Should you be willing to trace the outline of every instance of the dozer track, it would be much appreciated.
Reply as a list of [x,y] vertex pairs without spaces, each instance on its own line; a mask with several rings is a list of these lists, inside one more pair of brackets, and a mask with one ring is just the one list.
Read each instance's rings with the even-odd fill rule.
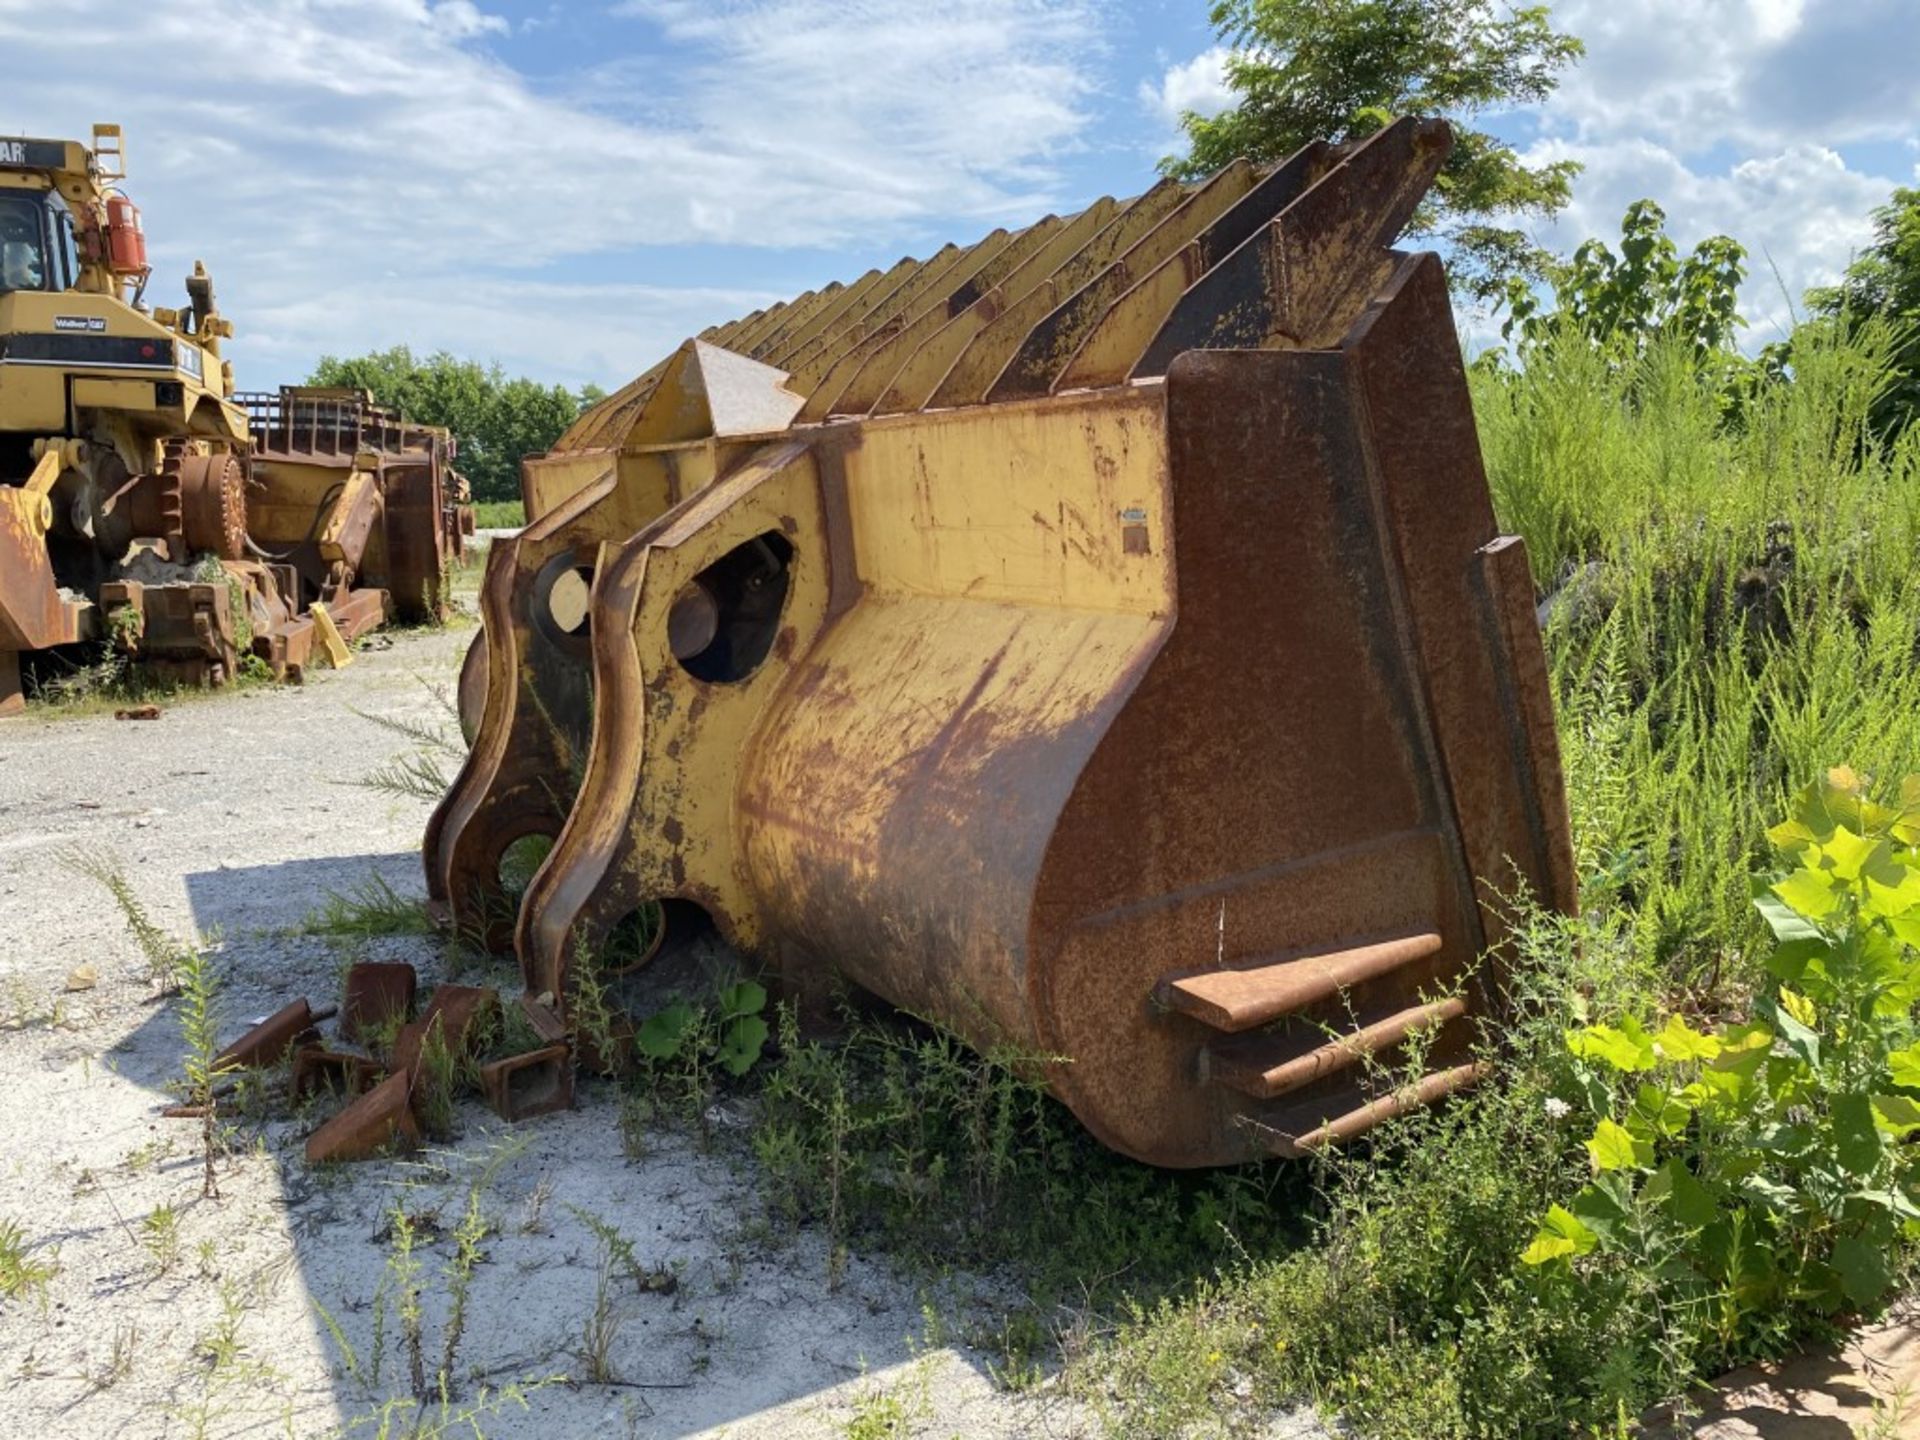
[[[1147,1162],[1188,1168],[1312,1150],[1473,1083],[1478,1027],[1496,1016],[1503,896],[1574,907],[1573,868],[1547,681],[1525,551],[1495,527],[1441,261],[1391,249],[1448,153],[1447,126],[1408,118],[1355,145],[1312,144],[1270,171],[1239,163],[1196,187],[1172,183],[808,294],[704,333],[590,412],[525,474],[532,524],[490,555],[470,693],[481,709],[470,757],[431,822],[425,852],[431,896],[467,932],[517,951],[529,993],[567,1003],[571,967],[597,956],[636,910],[694,905],[801,994],[835,974],[986,1046],[1061,1058],[1048,1083],[1103,1142]],[[555,843],[518,904],[499,875],[506,847],[532,833]]]

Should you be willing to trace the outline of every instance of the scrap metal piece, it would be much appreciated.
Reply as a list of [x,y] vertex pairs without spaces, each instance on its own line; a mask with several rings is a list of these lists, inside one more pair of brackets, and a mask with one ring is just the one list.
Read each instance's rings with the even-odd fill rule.
[[413,965],[402,962],[358,962],[349,967],[345,981],[338,1031],[343,1040],[358,1044],[371,1034],[412,1019],[418,977]]
[[573,1102],[573,1069],[569,1048],[563,1043],[493,1061],[481,1067],[482,1087],[490,1106],[504,1119],[511,1122],[570,1108]]
[[392,1147],[413,1148],[421,1142],[421,1131],[410,1107],[411,1076],[405,1070],[398,1070],[322,1124],[305,1141],[305,1155],[309,1165],[367,1159]]
[[332,1006],[312,1007],[304,998],[289,1003],[251,1028],[221,1051],[214,1061],[214,1070],[254,1068],[269,1068],[282,1062],[296,1045],[305,1041],[318,1023],[334,1015],[337,1008]]
[[306,1044],[295,1050],[289,1083],[289,1098],[297,1101],[310,1094],[327,1091],[350,1097],[363,1095],[386,1077],[388,1069],[369,1057],[348,1052],[333,1051],[317,1044]]
[[476,1040],[476,1027],[497,1016],[499,999],[496,991],[490,988],[443,984],[438,986],[418,1019],[401,1027],[395,1038],[391,1058],[393,1070],[411,1072],[416,1068],[429,1033],[436,1027],[448,1052],[457,1057],[467,1052]]

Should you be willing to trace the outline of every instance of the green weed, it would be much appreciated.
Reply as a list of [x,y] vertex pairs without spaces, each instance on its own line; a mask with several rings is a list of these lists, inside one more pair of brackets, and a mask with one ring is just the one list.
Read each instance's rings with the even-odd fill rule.
[[59,1269],[57,1248],[49,1250],[44,1258],[33,1258],[34,1247],[19,1222],[0,1218],[0,1299],[11,1300],[34,1296],[44,1297],[49,1283]]

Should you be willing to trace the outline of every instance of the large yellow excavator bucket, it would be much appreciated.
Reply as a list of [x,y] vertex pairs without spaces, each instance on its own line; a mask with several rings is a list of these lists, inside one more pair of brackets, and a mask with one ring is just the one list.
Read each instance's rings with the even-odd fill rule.
[[[1533,592],[1521,543],[1496,533],[1440,260],[1391,249],[1451,143],[1444,123],[1404,119],[1355,146],[1312,145],[1267,172],[1245,165],[879,271],[709,331],[601,406],[528,475],[551,483],[544,514],[492,554],[483,590],[485,701],[469,760],[431,823],[426,852],[431,892],[469,932],[517,950],[530,994],[558,999],[638,910],[695,907],[800,993],[833,974],[988,1046],[1062,1058],[1049,1083],[1106,1144],[1157,1165],[1202,1166],[1313,1149],[1472,1082],[1475,1027],[1496,1013],[1481,957],[1502,942],[1501,896],[1574,905],[1571,853]],[[516,906],[499,873],[507,846],[533,833],[555,844]]]

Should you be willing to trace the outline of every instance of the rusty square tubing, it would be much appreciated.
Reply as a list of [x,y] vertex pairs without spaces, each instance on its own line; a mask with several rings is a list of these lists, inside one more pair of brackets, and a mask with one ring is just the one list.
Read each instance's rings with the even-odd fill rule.
[[573,1098],[573,1070],[568,1045],[559,1044],[493,1061],[481,1067],[482,1087],[490,1107],[509,1123],[572,1107]]

